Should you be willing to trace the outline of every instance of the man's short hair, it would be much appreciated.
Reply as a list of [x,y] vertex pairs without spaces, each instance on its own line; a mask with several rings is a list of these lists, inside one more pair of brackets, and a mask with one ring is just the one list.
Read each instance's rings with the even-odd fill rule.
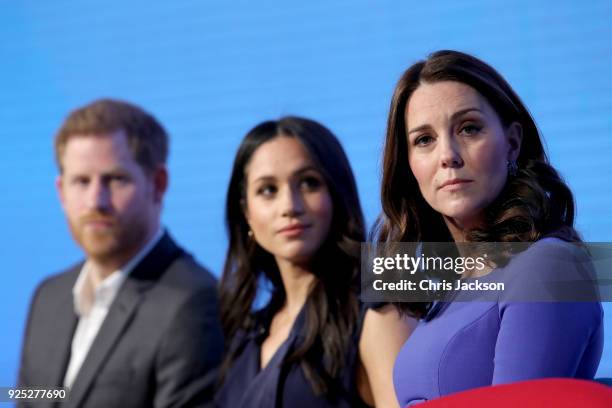
[[135,161],[149,174],[159,166],[166,163],[168,152],[168,136],[164,128],[153,116],[137,106],[127,102],[113,99],[100,99],[92,102],[71,112],[65,120],[55,137],[55,151],[56,161],[60,171],[63,171],[61,160],[65,150],[68,140],[76,135],[99,135],[111,133],[121,130],[125,132],[130,150]]

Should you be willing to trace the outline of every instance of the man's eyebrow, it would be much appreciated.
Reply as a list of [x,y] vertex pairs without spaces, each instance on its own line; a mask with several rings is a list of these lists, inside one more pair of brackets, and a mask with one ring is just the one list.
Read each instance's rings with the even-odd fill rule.
[[63,176],[66,177],[71,180],[82,178],[89,178],[90,176],[90,175],[83,173],[75,173],[69,174],[69,175],[64,173]]
[[[115,167],[103,172],[98,174],[103,177],[122,175],[123,176],[128,176],[131,174],[127,170],[121,167]],[[81,172],[76,172],[69,174],[64,173],[64,175],[70,178],[70,179],[87,177],[88,178],[95,176],[86,171]]]
[[126,170],[120,167],[116,167],[102,173],[104,175],[129,175],[130,173]]

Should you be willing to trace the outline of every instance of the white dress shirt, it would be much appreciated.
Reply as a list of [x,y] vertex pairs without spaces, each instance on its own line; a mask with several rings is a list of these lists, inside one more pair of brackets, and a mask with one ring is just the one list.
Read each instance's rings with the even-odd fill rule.
[[161,238],[164,230],[159,229],[152,239],[124,266],[107,276],[98,286],[94,288],[92,273],[92,265],[87,261],[83,266],[72,290],[73,294],[75,312],[79,318],[78,324],[72,339],[70,360],[64,379],[64,386],[71,387],[106,316],[111,305],[126,278],[135,266],[148,254]]

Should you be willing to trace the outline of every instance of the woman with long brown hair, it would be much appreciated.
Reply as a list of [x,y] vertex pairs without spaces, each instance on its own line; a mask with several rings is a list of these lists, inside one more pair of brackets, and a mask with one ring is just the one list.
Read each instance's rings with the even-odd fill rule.
[[[382,188],[382,214],[376,226],[378,242],[423,242],[480,243],[486,242],[533,243],[527,250],[497,261],[489,275],[500,281],[530,288],[532,278],[540,282],[559,274],[572,275],[589,262],[585,252],[571,243],[581,243],[574,226],[574,203],[571,191],[548,161],[534,120],[509,84],[490,66],[475,57],[456,51],[439,51],[413,65],[402,75],[395,89],[390,108],[384,153]],[[450,296],[435,302],[398,303],[401,310],[420,319],[419,324],[400,352],[394,370],[394,382],[400,405],[405,406],[451,393],[481,386],[545,377],[592,378],[598,366],[603,344],[602,309],[596,298],[589,302],[519,302],[501,295],[494,301],[452,302]]]
[[[392,381],[392,364],[411,327],[391,306],[369,307],[358,300],[360,243],[364,240],[364,225],[355,182],[348,160],[338,140],[327,128],[311,120],[295,117],[286,117],[276,121],[262,122],[247,134],[237,152],[227,194],[226,223],[229,234],[229,246],[220,290],[222,321],[229,344],[221,374],[221,385],[216,397],[217,405],[225,407],[355,407],[371,405],[397,407]],[[255,311],[254,307],[265,285],[272,291],[265,308]]]

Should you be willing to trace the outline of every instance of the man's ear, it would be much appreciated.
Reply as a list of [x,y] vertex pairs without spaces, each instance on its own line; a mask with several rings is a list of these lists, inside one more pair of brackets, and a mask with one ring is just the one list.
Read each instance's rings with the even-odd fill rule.
[[57,191],[61,206],[64,207],[65,200],[63,188],[62,176],[60,173],[58,176],[57,174],[55,181],[55,185],[56,191]]
[[154,198],[157,203],[161,203],[164,195],[167,190],[169,183],[169,176],[166,165],[159,166],[153,171],[152,178],[154,190]]
[[509,125],[506,131],[506,134],[509,145],[508,156],[508,161],[516,161],[519,156],[522,143],[523,135],[523,130],[521,125],[517,122],[513,122],[513,123]]

